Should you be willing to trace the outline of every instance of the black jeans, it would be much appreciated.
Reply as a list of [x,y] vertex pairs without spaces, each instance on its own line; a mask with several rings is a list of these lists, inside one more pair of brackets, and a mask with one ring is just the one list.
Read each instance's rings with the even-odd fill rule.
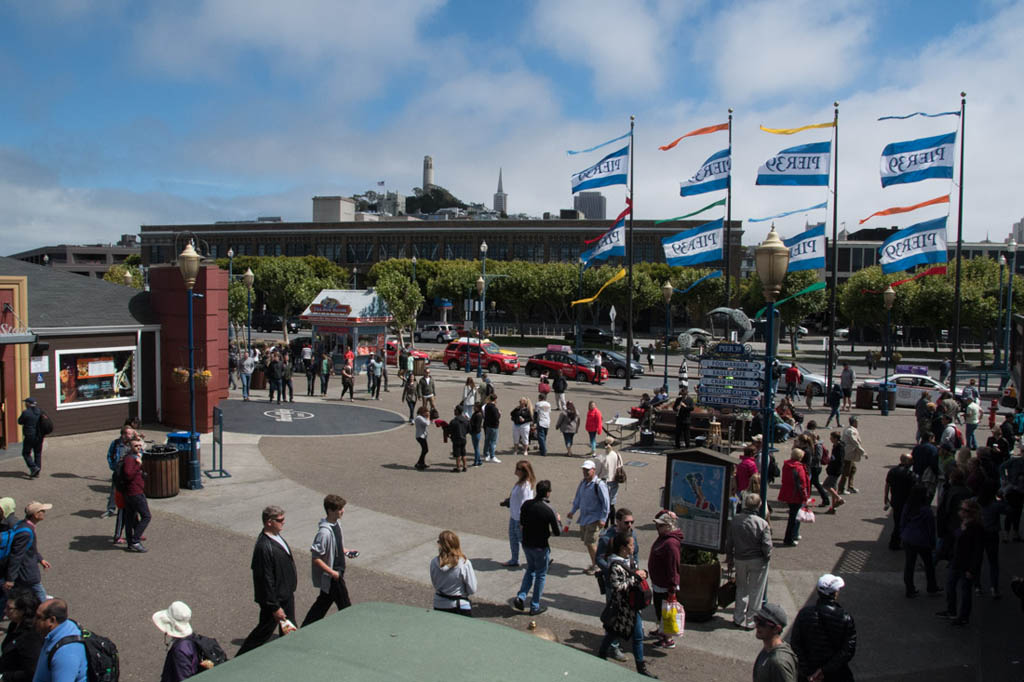
[[892,504],[892,514],[893,526],[888,545],[890,549],[899,549],[901,545],[899,525],[903,510],[905,504]]
[[284,397],[285,392],[287,394],[287,398],[289,402],[294,402],[294,395],[293,382],[291,378],[287,378],[282,380],[282,389],[279,398]]
[[324,617],[332,602],[336,605],[339,611],[352,606],[344,579],[344,575],[342,571],[337,580],[332,580],[329,592],[320,591],[318,597],[307,613],[301,625],[303,627]]
[[321,374],[320,377],[320,394],[323,396],[327,394],[327,390],[330,378],[330,374]]
[[794,543],[799,533],[800,524],[796,517],[798,512],[803,505],[800,503],[788,503],[788,517],[784,540],[784,544],[790,545]]
[[[24,437],[22,451],[23,458],[31,473],[33,473],[37,470],[41,469],[41,460],[43,443],[44,437]],[[31,455],[34,453],[34,461]]]
[[685,445],[686,448],[690,447],[690,425],[689,421],[679,421],[677,420],[675,425],[674,436],[674,443],[676,448],[679,448],[681,440]]
[[425,458],[429,450],[428,445],[427,438],[416,438],[417,442],[421,445],[421,452],[418,460],[416,466],[423,466],[425,463]]
[[315,380],[315,375],[311,373],[306,373],[307,383],[307,396],[314,396]]
[[939,591],[938,584],[936,580],[935,567],[933,557],[933,549],[925,547],[916,547],[904,544],[905,557],[904,572],[903,578],[907,594],[915,593],[914,576],[917,559],[920,558],[925,568],[927,590],[931,592]]
[[350,399],[354,401],[354,387],[352,382],[348,382],[343,380],[342,390],[340,400],[343,400],[346,392],[350,395]]
[[823,487],[820,481],[820,474],[822,470],[820,466],[818,467],[810,467],[810,481],[812,485],[818,492],[821,497],[821,500],[820,504],[824,505],[830,503],[830,497],[827,491]]
[[144,494],[125,496],[125,520],[126,540],[129,546],[139,543],[151,519],[151,515],[146,498]]
[[[255,628],[248,635],[236,655],[240,655],[264,644],[271,638],[279,622],[274,615],[276,608],[260,605],[259,621]],[[290,596],[287,600],[281,602],[280,606],[284,611],[286,617],[294,623],[295,619],[294,610],[294,597]]]

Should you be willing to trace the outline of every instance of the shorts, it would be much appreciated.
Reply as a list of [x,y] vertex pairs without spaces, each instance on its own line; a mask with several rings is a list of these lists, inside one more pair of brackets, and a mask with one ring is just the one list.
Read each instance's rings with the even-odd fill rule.
[[852,388],[842,388],[842,392],[844,397],[846,398],[850,398],[852,394]]
[[823,487],[827,490],[834,489],[836,486],[839,477],[835,475],[827,475],[823,483]]
[[599,522],[595,522],[581,527],[581,535],[583,543],[588,546],[597,545],[598,543],[601,527]]

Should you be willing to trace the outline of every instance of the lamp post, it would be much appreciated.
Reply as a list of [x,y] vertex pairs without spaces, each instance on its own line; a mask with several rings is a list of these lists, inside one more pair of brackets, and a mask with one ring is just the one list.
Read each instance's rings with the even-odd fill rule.
[[189,469],[188,488],[194,490],[201,489],[200,464],[198,459],[195,438],[196,421],[195,410],[194,332],[193,309],[194,288],[199,268],[201,257],[195,250],[190,241],[178,257],[178,265],[187,290],[189,373],[189,395],[190,417],[189,440]]
[[[670,304],[674,289],[671,281],[666,280],[661,289],[662,294],[665,302],[665,335],[663,344],[664,346],[664,371],[663,384],[667,391],[668,383],[668,360],[669,340],[671,336],[671,332],[670,328],[671,322]],[[631,349],[627,349],[626,355],[627,367],[627,374],[630,370],[631,356]]]
[[487,241],[482,241],[480,247],[482,271],[476,282],[476,286],[481,302],[479,319],[480,323],[477,350],[478,356],[477,377],[482,377],[482,344],[485,333],[486,285],[486,256],[488,249]]
[[358,267],[353,265],[352,274],[352,289],[355,290],[357,289],[358,279]]
[[123,283],[127,286],[132,286],[133,281],[132,274],[130,266],[127,266],[123,275]]
[[882,386],[879,400],[880,412],[881,416],[888,416],[889,412],[888,399],[889,388],[888,390],[889,362],[891,354],[892,345],[891,338],[891,310],[896,297],[896,293],[890,284],[883,293],[883,303],[886,310],[886,326],[884,340],[886,345],[885,352],[885,368],[884,381]]
[[247,269],[243,276],[243,281],[247,291],[247,336],[246,349],[251,351],[251,297],[254,280],[254,274],[250,268]]
[[[227,255],[229,259],[229,301],[230,299],[230,287],[233,280],[233,262],[234,252],[232,248],[228,248]],[[230,348],[232,339],[234,335],[234,328],[233,321],[231,320],[229,314],[228,327],[229,348]]]
[[999,304],[997,318],[997,336],[995,345],[994,362],[994,366],[1001,366],[1002,362],[1001,352],[1002,340],[1002,335],[1000,329],[1003,320],[1002,316],[1004,296],[1003,283],[1003,274],[1004,268],[1007,262],[1004,254],[1000,253],[998,261],[999,265]]
[[1003,331],[1003,356],[1005,360],[1005,367],[1009,370],[1010,362],[1010,331],[1012,323],[1013,301],[1013,286],[1015,262],[1017,243],[1011,238],[1008,244],[1009,256],[1007,261],[1008,265],[1007,275],[1008,283],[1007,287],[1006,314],[1005,323]]
[[412,282],[415,284],[417,281],[416,276],[416,272],[417,258],[414,254],[411,259],[412,269]]
[[762,434],[761,481],[761,515],[767,519],[768,472],[773,433],[772,421],[773,403],[773,382],[775,302],[780,292],[789,262],[789,250],[779,238],[773,223],[769,232],[764,241],[755,250],[756,268],[763,287],[763,296],[767,302],[766,323],[765,377],[762,414],[763,420]]
[[[577,355],[582,344],[581,333],[581,320],[582,310],[578,307],[576,311],[575,330],[575,344],[574,351]],[[578,285],[577,300],[582,299],[582,282],[584,263],[582,256],[578,260]]]

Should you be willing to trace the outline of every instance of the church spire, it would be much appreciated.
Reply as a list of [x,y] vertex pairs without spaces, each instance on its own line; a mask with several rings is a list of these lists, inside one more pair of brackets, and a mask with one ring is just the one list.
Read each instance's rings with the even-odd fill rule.
[[499,168],[499,176],[497,188],[497,192],[498,194],[502,194],[503,192],[502,179],[502,170],[500,166]]

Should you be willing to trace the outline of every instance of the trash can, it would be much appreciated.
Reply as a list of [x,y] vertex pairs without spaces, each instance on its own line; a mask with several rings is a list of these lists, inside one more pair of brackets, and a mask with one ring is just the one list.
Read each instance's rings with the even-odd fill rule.
[[422,358],[415,358],[413,364],[413,372],[414,376],[423,376],[425,367],[425,360]]
[[859,386],[856,390],[855,406],[859,409],[872,409],[874,402],[874,397],[875,391],[872,387]]
[[250,390],[261,390],[266,388],[267,384],[266,375],[264,369],[261,367],[257,367],[253,372],[250,384]]
[[147,498],[169,498],[177,495],[180,489],[178,472],[179,464],[179,453],[176,447],[169,445],[155,445],[143,452],[142,468],[145,475],[144,492]]
[[[892,383],[884,384],[885,389],[887,389],[887,406],[889,410],[896,408],[895,402],[896,400],[896,384]],[[883,390],[881,384],[879,390]],[[881,393],[879,393],[879,401],[881,397]]]
[[[190,453],[189,432],[185,431],[170,432],[167,437],[167,445],[175,448],[179,464],[179,484],[181,488],[187,488],[189,480],[189,459]],[[200,438],[200,433],[194,433],[197,458],[201,463]]]

